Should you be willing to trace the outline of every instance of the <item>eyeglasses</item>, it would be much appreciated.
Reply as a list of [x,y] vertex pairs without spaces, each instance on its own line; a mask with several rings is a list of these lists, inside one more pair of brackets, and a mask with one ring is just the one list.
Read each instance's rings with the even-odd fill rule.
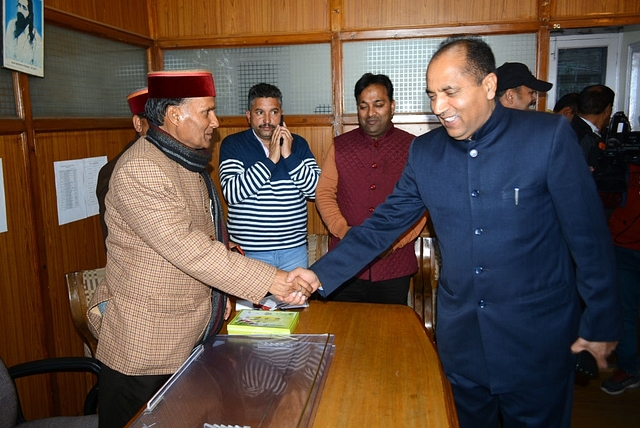
[[16,6],[19,10],[21,9],[23,11],[28,12],[28,4],[24,4],[20,2],[17,2]]

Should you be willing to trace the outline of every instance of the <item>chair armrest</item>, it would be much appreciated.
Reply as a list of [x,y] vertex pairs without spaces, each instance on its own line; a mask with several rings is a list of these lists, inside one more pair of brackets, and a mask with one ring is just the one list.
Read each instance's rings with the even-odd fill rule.
[[[13,380],[27,376],[60,372],[89,372],[99,376],[101,368],[100,362],[94,358],[86,357],[58,357],[38,360],[22,363],[7,368],[8,373]],[[98,383],[96,382],[86,396],[83,410],[85,415],[95,414],[97,410],[98,396]],[[21,407],[19,403],[18,411],[19,415],[19,420],[24,421]]]
[[7,368],[11,378],[15,379],[20,378],[25,376],[58,372],[90,372],[96,375],[100,374],[101,365],[99,361],[93,358],[85,357],[58,357],[32,361],[23,363]]

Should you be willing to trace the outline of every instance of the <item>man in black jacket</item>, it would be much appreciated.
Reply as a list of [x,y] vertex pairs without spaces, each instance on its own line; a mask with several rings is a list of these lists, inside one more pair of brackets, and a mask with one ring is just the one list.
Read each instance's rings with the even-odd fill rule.
[[148,88],[143,88],[132,93],[127,96],[127,101],[133,116],[132,117],[133,126],[136,131],[136,135],[134,139],[126,145],[119,154],[101,168],[99,172],[96,187],[96,194],[99,204],[99,213],[102,230],[106,248],[106,240],[108,232],[104,217],[106,209],[105,206],[105,198],[109,188],[109,181],[115,166],[121,155],[136,141],[142,136],[145,136],[149,126],[144,112],[146,102],[148,98]]
[[579,95],[578,108],[578,112],[571,121],[571,126],[576,133],[581,147],[592,173],[597,165],[600,151],[605,149],[605,142],[603,137],[603,133],[608,125],[611,117],[615,94],[613,90],[606,86],[602,85],[592,85],[584,88]]

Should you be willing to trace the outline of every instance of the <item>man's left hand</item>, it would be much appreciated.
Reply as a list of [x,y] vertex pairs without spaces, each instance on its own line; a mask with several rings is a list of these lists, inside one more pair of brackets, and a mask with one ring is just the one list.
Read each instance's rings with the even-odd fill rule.
[[584,350],[589,351],[595,358],[599,368],[604,369],[608,367],[607,358],[616,347],[618,342],[591,342],[579,337],[572,345],[571,348],[572,353],[576,354]]
[[226,305],[224,315],[224,320],[228,320],[231,314],[232,310],[232,305],[231,300],[227,297],[226,301]]
[[[280,154],[283,158],[287,158],[291,155],[292,149],[293,136],[286,126],[287,125],[277,126],[273,134],[271,145],[276,144],[280,150]],[[282,145],[280,145],[280,140],[282,137]]]

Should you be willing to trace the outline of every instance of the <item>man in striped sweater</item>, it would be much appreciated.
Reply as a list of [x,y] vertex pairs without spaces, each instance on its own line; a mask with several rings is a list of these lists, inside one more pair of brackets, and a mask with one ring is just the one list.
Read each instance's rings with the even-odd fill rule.
[[231,241],[241,246],[247,256],[266,262],[284,270],[291,270],[298,266],[307,267],[308,262],[306,245],[307,227],[307,199],[313,199],[320,172],[319,168],[306,140],[300,136],[291,133],[283,122],[282,93],[276,86],[260,82],[249,90],[246,115],[250,128],[244,131],[227,136],[221,143],[219,173],[223,194],[228,204],[228,229]]

